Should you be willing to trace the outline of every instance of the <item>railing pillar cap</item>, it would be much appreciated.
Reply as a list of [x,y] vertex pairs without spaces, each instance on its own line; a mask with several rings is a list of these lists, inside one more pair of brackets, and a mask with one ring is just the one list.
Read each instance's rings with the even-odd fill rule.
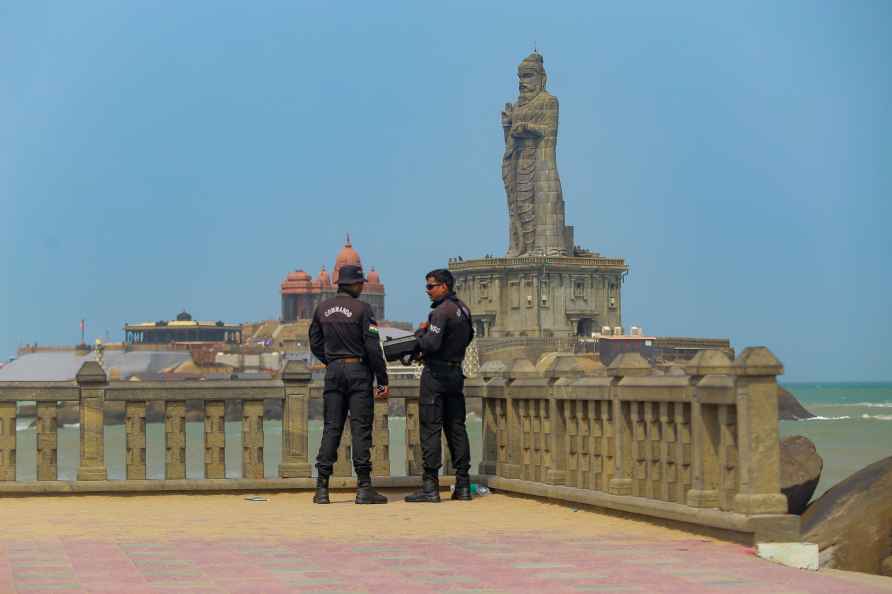
[[102,366],[95,360],[84,361],[84,363],[78,371],[75,378],[78,384],[105,384],[108,380],[106,373]]
[[485,363],[480,367],[479,374],[482,377],[486,380],[493,378],[503,378],[507,376],[508,367],[505,362],[497,360],[492,360]]
[[311,372],[303,361],[293,360],[289,360],[283,368],[282,379],[287,382],[309,382],[311,379]]
[[719,374],[732,375],[737,373],[738,369],[733,361],[722,351],[715,349],[700,350],[684,367],[687,373],[693,376],[703,376],[713,374]]
[[605,369],[597,354],[579,354],[554,352],[542,354],[536,366],[537,371],[546,378],[574,378],[586,375],[605,375]]
[[540,378],[544,376],[539,372],[530,360],[523,358],[519,358],[512,361],[509,376],[513,379],[517,379]]
[[748,376],[774,376],[784,374],[784,368],[782,364],[767,347],[761,346],[755,347],[748,347],[739,355],[734,364],[738,370],[738,374]]
[[653,374],[653,369],[646,359],[644,359],[639,353],[630,352],[623,353],[615,357],[607,369],[607,375],[612,377],[621,376],[645,376]]

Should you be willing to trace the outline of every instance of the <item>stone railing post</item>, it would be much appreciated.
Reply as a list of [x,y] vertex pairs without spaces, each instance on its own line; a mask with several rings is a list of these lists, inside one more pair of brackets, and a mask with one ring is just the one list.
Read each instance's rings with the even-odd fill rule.
[[613,378],[610,389],[615,435],[615,453],[614,457],[615,469],[613,478],[609,481],[608,492],[613,495],[633,495],[633,475],[634,461],[632,457],[632,450],[633,430],[629,404],[619,399],[623,377],[638,377],[651,375],[653,370],[649,363],[638,353],[624,353],[615,357],[607,369],[607,375]]
[[311,476],[311,469],[308,459],[308,407],[311,373],[304,363],[292,360],[287,363],[283,371],[284,394],[282,428],[283,441],[282,448],[282,461],[279,466],[279,477],[284,478],[307,478]]
[[692,461],[692,485],[687,494],[686,501],[689,506],[704,508],[717,508],[720,504],[719,488],[721,475],[720,462],[720,448],[721,440],[718,409],[719,405],[730,405],[736,401],[734,376],[736,372],[734,364],[723,352],[716,350],[705,350],[698,353],[685,367],[694,387],[691,403]]
[[744,350],[734,363],[738,374],[736,388],[739,450],[739,490],[734,499],[734,510],[746,514],[783,514],[787,512],[787,500],[780,490],[780,461],[777,376],[783,373],[783,366],[766,347],[751,347]]
[[[539,375],[532,363],[525,359],[519,359],[514,361],[509,374],[508,383],[505,389],[505,395],[506,411],[505,416],[506,426],[505,437],[507,441],[506,462],[500,475],[506,478],[519,479],[524,478],[524,468],[531,465],[524,465],[524,449],[525,445],[529,448],[531,444],[524,444],[524,428],[520,408],[521,402],[530,394],[524,394],[527,381],[532,379],[534,384]],[[535,386],[533,392],[538,391]]]
[[108,383],[107,375],[99,363],[95,361],[87,361],[82,366],[75,377],[80,389],[80,463],[77,474],[77,479],[81,481],[107,480],[107,470],[104,459],[104,432],[103,413],[105,393]]
[[484,377],[485,389],[482,395],[482,455],[478,471],[480,475],[498,476],[499,452],[500,448],[499,439],[499,410],[505,397],[504,390],[506,380],[502,377],[491,377]]

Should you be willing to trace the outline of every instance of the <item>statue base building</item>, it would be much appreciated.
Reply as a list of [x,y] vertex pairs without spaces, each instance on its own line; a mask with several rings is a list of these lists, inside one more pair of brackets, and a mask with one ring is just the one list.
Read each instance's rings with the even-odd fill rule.
[[473,312],[476,335],[480,337],[590,337],[607,325],[612,329],[621,325],[621,285],[629,269],[623,259],[604,258],[595,254],[582,257],[560,256],[529,256],[450,261],[449,268],[456,280],[455,291]]

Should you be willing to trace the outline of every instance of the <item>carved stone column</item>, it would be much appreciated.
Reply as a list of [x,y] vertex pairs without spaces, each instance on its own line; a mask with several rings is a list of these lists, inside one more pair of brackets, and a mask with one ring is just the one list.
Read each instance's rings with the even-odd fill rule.
[[75,376],[80,388],[80,463],[77,475],[79,481],[107,480],[107,470],[104,459],[104,434],[103,413],[105,392],[108,382],[104,369],[95,361],[86,361]]
[[784,514],[788,510],[786,497],[780,492],[780,458],[776,376],[783,373],[783,366],[766,347],[751,347],[744,350],[735,362],[738,372],[736,395],[739,442],[739,473],[740,481],[738,494],[734,498],[734,510],[748,514]]
[[296,361],[288,361],[283,372],[284,398],[282,428],[283,441],[282,452],[282,461],[279,466],[279,476],[283,478],[306,478],[311,476],[311,469],[308,459],[308,413],[309,385],[311,378],[311,373],[304,363]]

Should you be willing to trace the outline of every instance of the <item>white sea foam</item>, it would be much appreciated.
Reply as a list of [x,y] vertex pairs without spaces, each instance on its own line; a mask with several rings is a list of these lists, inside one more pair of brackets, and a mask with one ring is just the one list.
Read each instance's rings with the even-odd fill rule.
[[876,415],[862,414],[861,417],[863,419],[870,419],[888,421],[892,420],[892,415]]
[[850,416],[838,416],[832,417],[816,416],[806,419],[802,419],[809,421],[824,421],[841,420],[850,419]]
[[858,406],[872,408],[892,408],[892,402],[879,402],[881,403],[873,402],[859,402],[861,403],[856,403],[851,406]]

